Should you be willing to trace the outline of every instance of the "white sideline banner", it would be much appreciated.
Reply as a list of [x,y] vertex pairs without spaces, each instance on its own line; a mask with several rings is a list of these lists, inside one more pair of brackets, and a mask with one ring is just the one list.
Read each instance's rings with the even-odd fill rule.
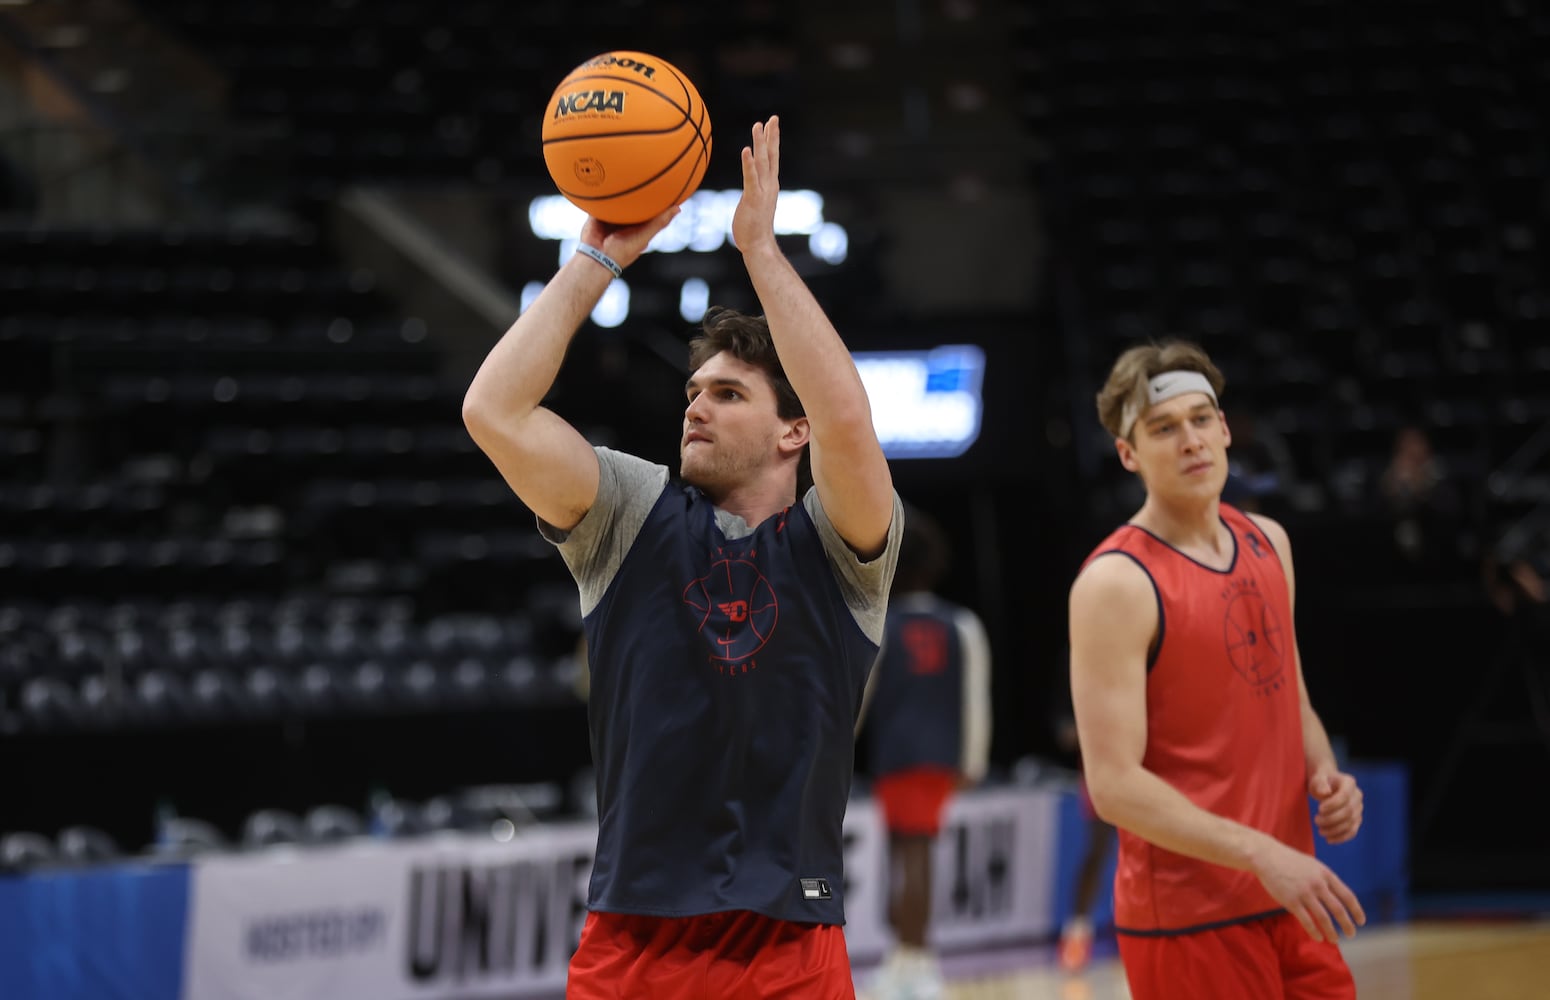
[[958,796],[951,805],[935,849],[931,941],[940,948],[951,950],[1030,939],[1055,932],[1054,917],[1058,823],[1060,792],[1009,788]]
[[[286,849],[212,858],[193,865],[183,985],[183,1000],[336,1000],[359,997],[387,1000],[471,1000],[483,997],[555,997],[563,992],[568,961],[581,932],[596,835],[594,824],[576,823],[536,827],[505,843],[470,835],[410,841],[362,841],[330,848]],[[965,794],[954,799],[936,850],[932,940],[949,950],[1031,938],[1052,931],[1057,793],[1010,788]],[[845,820],[847,945],[854,960],[876,959],[892,941],[887,925],[887,834],[871,800],[853,800]]]
[[505,843],[471,836],[406,842],[362,842],[336,848],[215,858],[198,864],[193,870],[183,996],[187,1000],[337,1000],[360,997],[388,1000],[556,995],[563,990],[567,965],[582,925],[596,835],[595,826],[586,823],[544,826]]
[[[934,851],[930,938],[933,945],[948,952],[1026,940],[1053,933],[1057,821],[1060,792],[1009,787],[972,792],[953,797]],[[873,801],[853,802],[845,820],[847,946],[852,959],[865,961],[879,957],[893,941],[887,922],[887,832]]]

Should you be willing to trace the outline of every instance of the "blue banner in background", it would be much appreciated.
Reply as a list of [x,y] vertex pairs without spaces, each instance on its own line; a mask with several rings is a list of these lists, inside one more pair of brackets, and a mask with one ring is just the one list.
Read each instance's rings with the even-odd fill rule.
[[1348,885],[1362,904],[1370,923],[1404,921],[1409,917],[1409,768],[1401,763],[1353,763],[1344,768],[1354,776],[1363,793],[1363,824],[1356,837],[1347,843],[1331,847],[1315,832],[1316,854]]
[[[1057,820],[1057,855],[1054,912],[1057,916],[1056,929],[1073,913],[1080,868],[1092,837],[1094,819],[1079,792],[1070,792],[1062,797]],[[1104,856],[1089,918],[1096,929],[1111,929],[1113,924],[1113,886],[1118,846],[1118,835],[1110,835]]]
[[0,879],[0,995],[6,1000],[180,1000],[189,886],[188,866],[123,866],[105,869],[35,873],[28,876]]

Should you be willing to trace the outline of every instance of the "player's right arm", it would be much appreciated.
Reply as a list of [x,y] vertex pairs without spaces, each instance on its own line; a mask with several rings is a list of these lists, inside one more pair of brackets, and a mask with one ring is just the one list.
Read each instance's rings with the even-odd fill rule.
[[[569,259],[487,356],[465,395],[462,417],[472,437],[519,497],[543,521],[565,532],[575,527],[596,500],[600,471],[595,451],[573,426],[540,404],[552,386],[569,343],[601,297],[614,276],[598,261],[578,254]],[[673,208],[647,223],[629,227],[613,227],[588,218],[580,241],[600,250],[623,268],[637,260],[652,237],[670,222],[679,209]]]
[[1095,558],[1079,575],[1070,593],[1071,683],[1074,708],[1085,777],[1094,808],[1103,820],[1167,850],[1238,870],[1252,871],[1273,897],[1295,916],[1312,937],[1337,940],[1336,923],[1349,937],[1366,919],[1355,896],[1324,864],[1265,833],[1204,810],[1143,765],[1147,737],[1146,690],[1148,654],[1160,625],[1152,581],[1136,562],[1119,554]]

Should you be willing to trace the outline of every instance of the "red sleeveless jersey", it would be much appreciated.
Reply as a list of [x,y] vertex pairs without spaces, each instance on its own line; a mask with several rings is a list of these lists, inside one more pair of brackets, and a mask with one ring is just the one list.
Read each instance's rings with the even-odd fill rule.
[[[1270,834],[1298,850],[1313,853],[1290,599],[1282,563],[1260,527],[1239,511],[1223,503],[1220,517],[1232,534],[1236,549],[1230,568],[1220,572],[1199,563],[1140,527],[1127,524],[1111,534],[1087,559],[1130,557],[1150,576],[1158,600],[1159,622],[1147,677],[1147,739],[1143,765],[1206,810]],[[1165,850],[1122,830],[1115,884],[1115,918],[1118,931],[1144,934],[1190,931],[1261,915],[1281,909],[1253,875]]]

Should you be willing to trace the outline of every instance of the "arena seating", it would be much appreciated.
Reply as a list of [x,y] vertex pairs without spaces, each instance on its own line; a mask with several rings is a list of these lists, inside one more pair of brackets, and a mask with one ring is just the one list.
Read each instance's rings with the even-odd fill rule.
[[[400,711],[417,705],[552,698],[555,648],[542,648],[546,623],[522,613],[524,587],[564,581],[562,566],[460,427],[457,389],[439,380],[423,322],[390,319],[368,273],[340,274],[309,238],[230,238],[205,234],[54,233],[9,238],[0,344],[22,363],[6,369],[6,437],[13,453],[0,492],[0,618],[6,622],[5,700],[18,727],[147,725],[278,713]],[[423,591],[478,592],[493,575],[518,613],[496,619],[494,604],[439,608],[413,597]]]
[[[269,809],[297,819],[254,839],[306,836],[310,810],[335,801],[380,833],[435,829],[490,815],[438,785],[429,763],[391,808],[367,811],[364,776],[346,789],[304,779],[327,748],[359,751],[375,767],[404,766],[404,716],[434,721],[434,750],[493,780],[488,758],[505,751],[526,779],[556,738],[541,713],[566,707],[565,769],[586,757],[577,696],[576,597],[563,566],[460,426],[461,384],[442,376],[437,331],[397,309],[373,272],[340,265],[329,232],[327,201],[352,184],[518,186],[542,178],[538,129],[552,83],[600,44],[655,50],[692,73],[723,123],[807,99],[793,70],[799,29],[781,5],[603,2],[587,6],[588,50],[580,51],[566,3],[140,0],[139,6],[226,79],[225,113],[278,139],[273,163],[250,168],[287,224],[258,231],[237,228],[85,229],[33,220],[24,168],[1,168],[0,273],[0,732],[70,787],[115,753],[126,763],[120,788],[58,802],[18,794],[3,862],[16,868],[108,852],[105,842],[53,832],[89,822],[128,852],[155,842],[171,853],[240,846],[247,818]],[[1494,4],[1468,17],[1440,0],[1358,5],[1302,0],[1272,7],[1221,0],[1055,0],[1004,7],[1018,39],[1027,133],[1047,151],[1035,177],[1050,246],[1044,330],[1069,363],[1029,373],[1028,399],[1070,402],[1076,446],[1094,472],[1071,489],[1109,522],[1124,481],[1090,419],[1090,393],[1115,351],[1136,339],[1181,333],[1203,341],[1228,372],[1228,413],[1285,440],[1296,483],[1264,503],[1301,524],[1299,567],[1340,584],[1303,598],[1304,648],[1337,725],[1412,688],[1393,671],[1419,650],[1449,664],[1472,664],[1480,644],[1416,630],[1416,606],[1483,635],[1497,625],[1478,584],[1478,562],[1502,530],[1550,502],[1550,480],[1522,449],[1550,420],[1549,155],[1550,15],[1529,4]],[[1395,525],[1374,499],[1396,432],[1410,424],[1426,430],[1462,500],[1427,579],[1391,552]],[[1446,713],[1432,705],[1412,734],[1355,727],[1355,747],[1434,760]],[[1348,598],[1361,604],[1371,634],[1347,636],[1326,609]],[[179,809],[151,825],[160,775],[178,779]],[[729,156],[706,185],[737,185]],[[348,814],[333,814],[326,835],[352,829]]]
[[280,124],[287,161],[304,194],[322,196],[345,185],[376,181],[413,182],[477,181],[485,184],[543,176],[539,139],[549,94],[576,63],[610,46],[648,51],[670,60],[716,98],[715,121],[752,122],[762,106],[758,97],[788,86],[779,68],[730,57],[739,44],[781,45],[790,38],[789,22],[769,4],[654,4],[648,16],[638,4],[611,0],[587,6],[585,35],[574,30],[575,9],[558,0],[513,5],[487,0],[449,5],[428,0],[399,0],[378,4],[273,0],[232,8],[191,0],[144,0],[140,7],[194,46],[231,82],[229,110],[239,120]]
[[1289,441],[1301,476],[1351,513],[1381,470],[1396,431],[1407,423],[1424,427],[1456,477],[1477,480],[1508,457],[1549,417],[1550,359],[1542,329],[1550,303],[1542,283],[1547,266],[1545,107],[1550,21],[1542,11],[1506,6],[1475,19],[1442,2],[1350,6],[1312,0],[1266,9],[1229,2],[1166,4],[1137,0],[1057,2],[1028,9],[1024,31],[1031,125],[1045,133],[1050,153],[1048,202],[1082,332],[1095,338],[1093,376],[1113,344],[1180,333],[1201,339],[1225,363],[1235,410],[1249,409]]

